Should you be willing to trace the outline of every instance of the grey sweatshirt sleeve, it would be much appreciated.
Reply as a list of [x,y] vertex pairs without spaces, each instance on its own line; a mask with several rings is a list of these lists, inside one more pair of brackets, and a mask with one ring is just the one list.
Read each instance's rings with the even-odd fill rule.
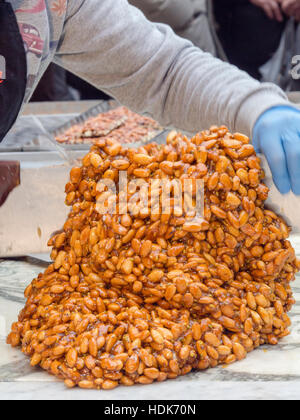
[[149,22],[139,10],[129,5],[126,0],[69,0],[65,25],[55,59],[57,63],[98,87],[135,111],[144,112],[158,120],[165,126],[173,126],[191,132],[195,132],[215,124],[225,124],[232,130],[251,135],[252,129],[258,117],[268,108],[287,103],[284,93],[273,84],[261,84],[236,68],[222,62],[194,47],[190,42],[177,37],[169,27]]

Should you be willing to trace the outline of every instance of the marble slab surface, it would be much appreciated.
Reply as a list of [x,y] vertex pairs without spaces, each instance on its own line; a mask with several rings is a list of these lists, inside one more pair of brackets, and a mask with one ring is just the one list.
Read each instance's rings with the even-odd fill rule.
[[[31,368],[28,359],[17,349],[13,349],[5,343],[6,336],[24,303],[23,292],[25,288],[37,274],[45,269],[46,264],[33,259],[29,260],[0,260],[0,400],[30,400],[39,399],[86,400],[90,399],[107,400],[138,400],[165,399],[169,400],[178,399],[189,400],[240,399],[244,400],[253,399],[296,399],[300,399],[300,274],[293,285],[295,297],[297,302],[290,315],[292,320],[291,335],[282,340],[278,346],[265,346],[250,353],[246,359],[225,368],[219,367],[203,372],[197,372],[175,380],[148,386],[137,386],[130,388],[120,387],[112,391],[88,391],[77,389],[67,390],[62,382],[44,372],[39,368]],[[291,238],[299,258],[300,256],[300,236]]]

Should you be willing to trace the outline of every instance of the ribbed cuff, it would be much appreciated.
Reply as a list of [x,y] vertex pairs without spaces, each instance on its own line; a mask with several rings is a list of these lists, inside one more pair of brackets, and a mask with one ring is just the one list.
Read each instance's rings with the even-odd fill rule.
[[282,90],[273,85],[264,84],[263,87],[265,88],[260,87],[255,91],[241,104],[235,123],[235,131],[237,131],[252,137],[253,131],[255,124],[260,116],[266,111],[271,108],[284,105],[289,106],[293,106],[293,104],[289,102],[286,96]]

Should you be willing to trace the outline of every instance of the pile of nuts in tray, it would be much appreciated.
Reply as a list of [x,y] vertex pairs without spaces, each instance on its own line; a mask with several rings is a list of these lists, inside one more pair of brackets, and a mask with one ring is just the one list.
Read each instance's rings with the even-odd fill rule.
[[161,126],[157,122],[152,119],[135,113],[124,107],[119,107],[104,113],[102,113],[95,117],[90,118],[84,123],[73,126],[62,134],[56,137],[56,142],[67,144],[90,144],[97,143],[100,137],[112,141],[117,141],[121,143],[144,143],[152,139],[159,134],[162,130]]
[[[28,286],[25,292],[27,302],[8,338],[9,345],[22,347],[22,351],[31,358],[31,366],[39,365],[48,372],[64,380],[68,387],[112,389],[120,385],[151,384],[222,364],[226,365],[244,359],[248,353],[266,342],[275,346],[280,338],[287,336],[290,322],[287,314],[294,302],[290,285],[300,267],[288,238],[289,229],[281,218],[263,206],[269,191],[263,183],[264,173],[249,139],[241,134],[230,134],[225,127],[214,127],[189,139],[179,134],[171,133],[165,146],[151,144],[136,150],[126,150],[119,144],[108,141],[94,146],[83,160],[82,166],[71,169],[70,182],[66,185],[67,203],[72,208],[62,231],[50,240],[53,263]],[[163,179],[167,182],[202,179],[204,183],[204,218],[197,223],[187,223],[191,215],[172,207],[170,215],[162,213],[162,201],[153,213],[149,208],[135,206],[134,214],[120,214],[121,190],[117,196],[117,210],[115,214],[100,214],[95,204],[103,193],[109,202],[112,193],[96,186],[103,179],[117,182],[121,171],[126,172],[129,180]],[[131,198],[137,193],[128,188],[127,193]]]

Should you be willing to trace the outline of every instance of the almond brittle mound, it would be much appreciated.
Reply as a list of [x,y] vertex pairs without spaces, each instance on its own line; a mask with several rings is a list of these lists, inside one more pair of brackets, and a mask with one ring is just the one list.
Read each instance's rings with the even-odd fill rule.
[[[94,388],[107,390],[122,385],[149,384],[175,378],[195,370],[201,370],[245,359],[247,353],[266,343],[274,345],[288,334],[289,320],[288,314],[294,302],[290,285],[300,267],[288,238],[290,232],[284,221],[274,213],[266,209],[264,203],[268,196],[268,188],[263,184],[264,172],[248,138],[239,133],[231,135],[225,127],[214,127],[197,135],[190,140],[176,132],[169,134],[166,145],[151,144],[136,150],[125,150],[120,144],[108,142],[93,145],[80,167],[73,168],[66,189],[66,203],[72,208],[61,232],[50,240],[53,263],[28,286],[25,292],[27,301],[6,342],[19,347],[30,358],[32,366],[39,366],[63,380],[68,387]],[[174,180],[204,180],[204,219],[191,219],[191,214],[172,206],[170,214],[163,213],[161,198],[154,213],[137,200],[128,214],[120,214],[120,199],[124,191],[118,191],[119,171],[127,171],[128,181],[162,179],[171,185]],[[102,179],[114,181],[117,185],[116,210],[114,214],[100,214],[96,205],[102,197],[109,203],[112,193],[98,186]],[[136,198],[137,192],[127,188],[127,199]],[[196,200],[192,191],[191,201]]]

